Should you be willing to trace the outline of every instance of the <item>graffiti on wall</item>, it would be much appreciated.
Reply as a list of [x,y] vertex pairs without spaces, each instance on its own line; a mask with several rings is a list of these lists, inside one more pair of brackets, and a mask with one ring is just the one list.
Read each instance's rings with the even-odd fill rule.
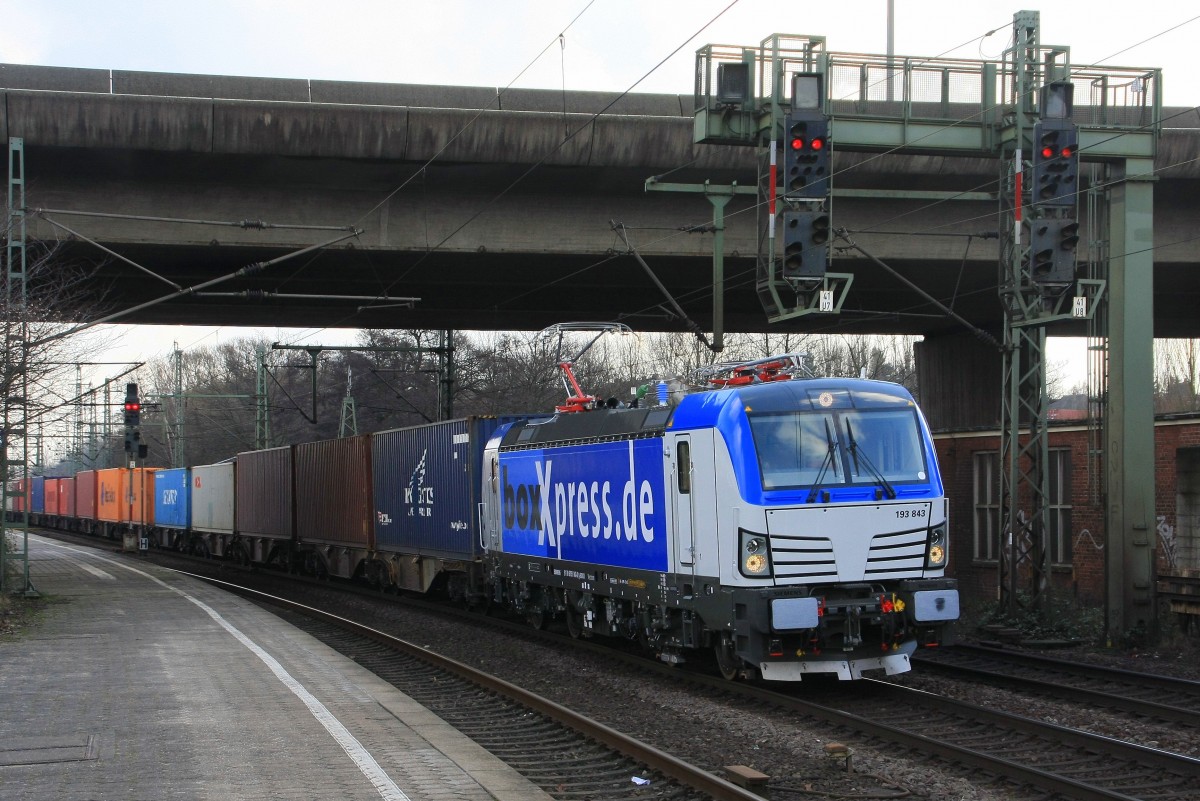
[[1177,567],[1177,556],[1178,542],[1176,536],[1174,527],[1168,524],[1164,515],[1159,515],[1157,518],[1157,532],[1162,545],[1162,552],[1167,565],[1172,568]]

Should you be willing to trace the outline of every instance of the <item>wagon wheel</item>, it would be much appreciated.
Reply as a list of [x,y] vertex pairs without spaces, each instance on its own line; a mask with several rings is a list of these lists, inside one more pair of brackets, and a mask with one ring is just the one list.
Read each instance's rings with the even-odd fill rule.
[[713,647],[719,671],[724,679],[732,681],[738,678],[743,668],[742,660],[737,656],[732,636],[727,633],[722,633]]
[[491,598],[486,596],[480,597],[469,597],[464,600],[464,607],[469,612],[483,616],[488,616],[491,609]]
[[548,617],[545,611],[539,604],[529,606],[526,610],[526,620],[535,630],[544,630],[548,623]]

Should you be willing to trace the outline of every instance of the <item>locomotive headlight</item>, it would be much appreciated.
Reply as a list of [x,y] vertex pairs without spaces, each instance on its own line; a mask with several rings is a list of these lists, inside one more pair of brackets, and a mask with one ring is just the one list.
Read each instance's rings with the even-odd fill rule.
[[944,526],[938,526],[930,530],[928,550],[927,551],[927,567],[932,568],[936,568],[944,566],[947,557],[946,548],[946,531]]
[[756,578],[769,577],[771,572],[768,543],[766,536],[743,530],[740,534],[739,569],[743,576]]

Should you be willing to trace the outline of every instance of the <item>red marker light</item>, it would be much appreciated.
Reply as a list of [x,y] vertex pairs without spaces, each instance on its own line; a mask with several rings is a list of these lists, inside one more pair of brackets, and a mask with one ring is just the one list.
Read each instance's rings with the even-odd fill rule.
[[1069,158],[1074,155],[1075,151],[1073,147],[1069,146],[1065,146],[1062,151],[1061,155],[1065,158]]
[[818,137],[811,140],[811,150],[819,150],[823,149],[825,144],[824,139]]
[[1041,154],[1044,159],[1049,159],[1054,157],[1055,153],[1052,147],[1047,146],[1042,148]]
[[124,406],[124,410],[128,412],[135,412],[140,410],[140,403],[126,403]]
[[797,151],[804,149],[805,145],[805,142],[803,138],[795,137],[790,140],[790,146],[792,150]]

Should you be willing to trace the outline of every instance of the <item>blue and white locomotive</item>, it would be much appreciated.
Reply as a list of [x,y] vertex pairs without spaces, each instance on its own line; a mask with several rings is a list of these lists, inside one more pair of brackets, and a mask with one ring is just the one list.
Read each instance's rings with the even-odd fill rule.
[[907,671],[915,648],[940,643],[945,627],[959,616],[956,582],[944,576],[948,558],[947,504],[928,428],[911,395],[900,385],[859,379],[756,377],[750,371],[744,384],[685,395],[675,405],[562,413],[549,420],[516,422],[497,428],[483,452],[480,534],[492,599],[515,607],[537,626],[561,614],[571,634],[636,638],[667,662],[682,662],[691,650],[713,649],[722,675],[794,682],[809,673],[835,673],[841,679],[859,678],[864,670]]

